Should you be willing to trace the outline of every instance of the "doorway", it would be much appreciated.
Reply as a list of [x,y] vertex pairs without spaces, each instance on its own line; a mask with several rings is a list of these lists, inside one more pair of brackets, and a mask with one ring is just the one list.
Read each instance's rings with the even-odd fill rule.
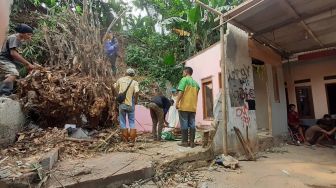
[[315,119],[314,107],[313,102],[312,91],[311,86],[296,86],[295,89],[297,105],[298,112],[301,119]]
[[336,114],[336,83],[332,83],[330,84],[326,84],[326,90],[328,106],[329,114],[334,115],[332,114]]
[[269,118],[269,113],[268,92],[267,85],[268,79],[267,74],[266,67],[265,63],[261,61],[256,59],[252,59],[253,75],[254,84],[255,96],[255,108],[257,127],[259,132],[268,132],[270,131]]

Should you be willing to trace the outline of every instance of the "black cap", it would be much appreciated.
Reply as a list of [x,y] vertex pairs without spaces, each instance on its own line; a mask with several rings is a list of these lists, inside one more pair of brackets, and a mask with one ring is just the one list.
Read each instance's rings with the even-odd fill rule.
[[20,24],[16,26],[15,31],[19,33],[33,33],[33,31],[32,27],[29,26],[25,24]]

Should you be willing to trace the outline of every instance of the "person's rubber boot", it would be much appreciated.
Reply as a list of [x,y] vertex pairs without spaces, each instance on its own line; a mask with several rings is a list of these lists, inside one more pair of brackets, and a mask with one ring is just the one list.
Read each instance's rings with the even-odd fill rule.
[[184,130],[181,130],[182,139],[181,143],[178,143],[178,145],[184,147],[188,147],[188,129]]
[[123,142],[128,143],[129,139],[128,129],[121,129],[122,139]]
[[132,147],[135,145],[136,138],[137,136],[136,129],[130,129],[130,142],[129,146]]
[[194,143],[195,139],[196,129],[194,129],[190,128],[190,147],[193,148],[195,147],[195,141]]

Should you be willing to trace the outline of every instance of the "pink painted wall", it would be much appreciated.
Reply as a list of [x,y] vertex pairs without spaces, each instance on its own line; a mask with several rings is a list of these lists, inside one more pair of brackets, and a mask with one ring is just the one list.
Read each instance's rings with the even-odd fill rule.
[[219,86],[219,74],[221,70],[220,69],[220,43],[217,43],[205,50],[200,52],[186,61],[186,66],[192,67],[193,69],[193,74],[192,76],[194,80],[198,82],[201,88],[201,89],[198,96],[198,100],[196,116],[196,125],[200,124],[203,125],[211,125],[212,120],[205,120],[203,117],[203,110],[202,106],[203,101],[202,96],[202,79],[209,78],[210,76],[212,81],[213,87],[213,98],[215,102],[215,98],[219,92],[220,91]]
[[135,110],[135,124],[137,131],[144,132],[151,132],[152,130],[152,122],[150,114],[150,110],[145,107],[141,105],[136,105]]
[[[285,80],[287,84],[289,103],[296,104],[296,100],[295,87],[298,86],[311,86],[314,106],[315,117],[316,119],[321,118],[324,114],[329,113],[328,107],[327,96],[325,86],[325,84],[330,83],[336,83],[336,79],[330,80],[324,80],[324,76],[329,76],[336,75],[336,56],[332,57],[322,58],[319,59],[301,62],[296,62],[288,63],[284,64],[284,72]],[[303,79],[311,79],[311,82],[307,83],[298,84],[294,84],[294,80],[301,80]]]

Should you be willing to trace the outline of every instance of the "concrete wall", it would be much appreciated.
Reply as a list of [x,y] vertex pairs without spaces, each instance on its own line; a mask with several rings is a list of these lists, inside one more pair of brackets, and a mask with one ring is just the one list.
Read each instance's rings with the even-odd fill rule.
[[225,62],[227,63],[227,83],[225,91],[228,98],[227,108],[228,110],[228,140],[229,150],[242,151],[242,147],[235,133],[233,128],[236,127],[241,131],[245,139],[247,138],[253,150],[257,149],[257,133],[256,114],[255,110],[250,110],[246,100],[255,100],[253,76],[252,60],[249,54],[248,37],[247,33],[228,23],[228,28],[226,38],[226,42],[225,46],[226,52]]
[[284,82],[284,77],[282,65],[267,65],[267,71],[268,77],[273,79],[273,75],[272,66],[275,66],[276,68],[278,78],[279,94],[280,102],[275,101],[274,94],[274,82],[268,82],[269,91],[271,106],[271,112],[272,116],[271,123],[272,121],[271,131],[273,136],[281,136],[286,135],[288,131],[287,126],[287,111],[286,96]]
[[[203,51],[202,51],[193,57],[188,59],[185,64],[185,66],[189,66],[193,68],[193,74],[192,76],[194,80],[198,82],[201,87],[202,85],[202,79],[209,78],[211,78],[213,86],[213,98],[215,99],[216,95],[218,95],[220,89],[219,88],[219,73],[221,72],[220,65],[220,43],[218,43]],[[199,93],[198,98],[196,117],[196,125],[210,125],[212,121],[213,120],[208,120],[204,119],[203,114],[203,108],[202,87]]]
[[[295,86],[311,86],[314,106],[315,118],[321,118],[324,114],[328,113],[328,108],[327,97],[325,87],[325,83],[336,83],[336,80],[329,80],[325,81],[324,76],[336,75],[336,57],[329,57],[327,58],[322,58],[308,61],[300,62],[295,62],[287,63],[283,65],[285,80],[287,84],[289,103],[297,104],[296,103]],[[304,79],[311,79],[311,83],[295,84],[294,83],[295,80],[302,80]]]
[[[256,149],[257,139],[257,132],[258,122],[260,127],[268,128],[271,132],[273,126],[277,126],[273,130],[272,135],[280,135],[287,131],[287,119],[285,93],[282,68],[281,57],[269,48],[262,45],[252,40],[249,40],[246,33],[230,25],[230,30],[226,38],[226,52],[227,56],[225,61],[228,65],[227,69],[228,71],[226,94],[229,98],[228,104],[229,126],[228,130],[229,138],[229,146],[231,151],[241,151],[241,146],[233,130],[233,126],[238,127],[247,139],[247,133],[249,140],[253,148]],[[213,84],[213,95],[215,100],[219,98],[219,72],[221,72],[220,65],[220,44],[218,43],[194,56],[190,58],[186,61],[186,66],[191,66],[194,70],[193,78],[201,84],[202,79],[211,77]],[[262,77],[258,77],[254,80],[255,75],[253,75],[252,61],[251,57],[258,59],[266,63]],[[210,125],[211,121],[204,120],[203,115],[202,92],[199,93],[198,104],[196,116],[196,123],[206,125]],[[218,153],[222,152],[223,144],[223,124],[221,123],[214,138],[215,142],[215,151]],[[276,66],[278,73],[278,80],[280,99],[280,103],[274,100],[273,81],[272,66]],[[245,100],[255,100],[257,110],[247,110]],[[220,104],[214,107],[215,114],[221,113]],[[244,97],[241,97],[239,88],[243,88]]]
[[254,68],[253,70],[253,74],[255,91],[256,111],[257,122],[257,126],[258,130],[262,130],[265,131],[270,129],[269,120],[269,100],[268,102],[269,95],[267,86],[268,78],[267,72],[265,68],[262,69],[258,71]]

